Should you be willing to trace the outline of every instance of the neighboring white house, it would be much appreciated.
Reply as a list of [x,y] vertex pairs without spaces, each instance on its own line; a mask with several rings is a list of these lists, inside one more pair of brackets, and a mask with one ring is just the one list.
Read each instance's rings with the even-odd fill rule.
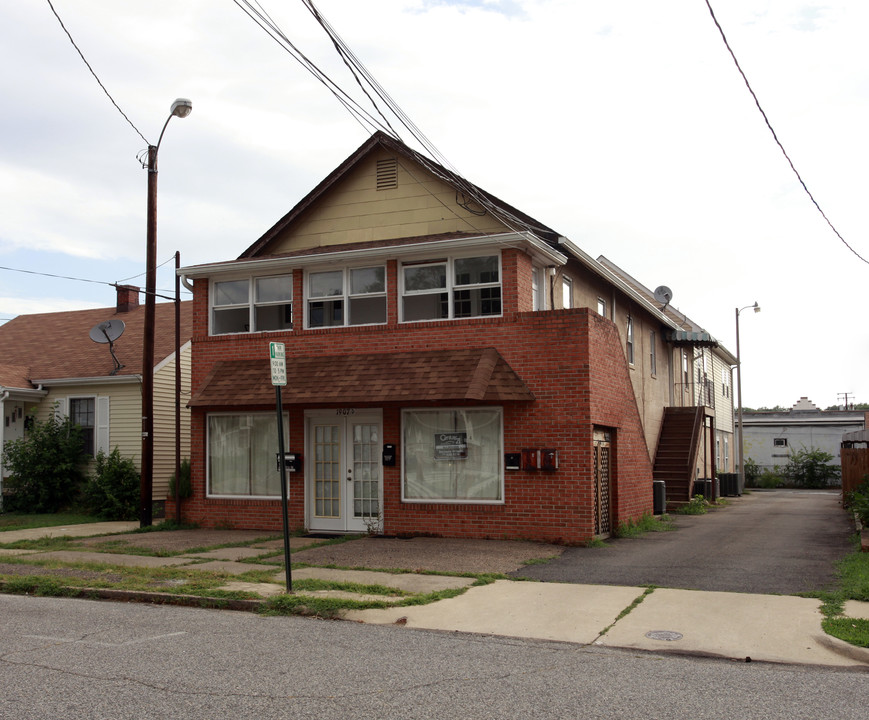
[[864,430],[866,413],[861,410],[821,410],[806,397],[802,397],[789,411],[769,411],[743,412],[744,457],[758,464],[762,470],[786,465],[792,452],[804,449],[818,449],[832,455],[832,464],[841,465],[840,448],[844,434]]
[[[8,442],[24,437],[31,422],[45,419],[52,413],[70,416],[83,430],[86,453],[94,457],[100,450],[111,452],[116,446],[124,457],[132,459],[138,468],[141,454],[142,406],[141,386],[144,324],[144,307],[138,304],[138,287],[119,286],[116,307],[18,316],[0,327],[0,413],[4,417],[0,429],[0,450]],[[158,303],[155,311],[154,424],[154,500],[164,500],[175,461],[175,309],[173,303]],[[192,302],[181,303],[181,359],[182,457],[189,456],[189,410],[185,407],[190,395],[190,349]],[[90,336],[92,328],[110,320],[124,331],[111,346],[94,342]],[[0,490],[7,474],[0,454]]]

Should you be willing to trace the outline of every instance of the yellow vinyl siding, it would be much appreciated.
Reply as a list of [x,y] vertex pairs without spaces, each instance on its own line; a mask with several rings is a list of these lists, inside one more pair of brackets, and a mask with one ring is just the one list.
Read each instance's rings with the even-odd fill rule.
[[[159,366],[155,373],[154,382],[154,436],[153,497],[157,501],[167,497],[169,479],[175,470],[175,360],[173,355],[169,360]],[[190,457],[190,411],[187,404],[190,399],[190,381],[191,346],[188,342],[181,350],[181,393],[180,397],[181,417],[181,433],[180,440],[182,460]]]
[[415,168],[412,174],[406,171],[400,159],[397,171],[397,189],[376,190],[376,162],[391,156],[383,150],[363,161],[330,192],[329,203],[319,203],[296,221],[290,231],[271,252],[277,253],[314,247],[441,234],[450,232],[485,233],[505,232],[507,228],[488,214],[480,217],[457,205],[455,189],[421,169]]
[[115,384],[83,384],[49,388],[49,393],[40,403],[37,412],[38,420],[45,420],[52,411],[56,400],[74,397],[109,397],[109,453],[117,446],[122,457],[132,459],[138,469],[140,467],[141,449],[141,384],[136,381]]

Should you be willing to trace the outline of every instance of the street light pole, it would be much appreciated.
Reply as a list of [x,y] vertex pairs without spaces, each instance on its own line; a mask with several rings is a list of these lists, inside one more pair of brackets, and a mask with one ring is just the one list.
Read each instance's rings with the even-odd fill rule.
[[742,311],[749,308],[753,308],[755,313],[760,312],[760,305],[756,302],[752,305],[741,308],[737,308],[735,313],[736,323],[736,346],[737,368],[738,400],[738,455],[739,469],[738,488],[741,493],[745,486],[744,463],[743,424],[741,388],[742,388],[741,373],[740,339],[739,328],[739,316]]
[[155,321],[157,205],[157,162],[159,146],[167,126],[172,117],[186,118],[192,110],[192,102],[187,99],[178,99],[172,104],[169,116],[164,124],[156,146],[149,145],[147,155],[148,184],[147,189],[146,275],[142,373],[142,449],[140,487],[140,507],[139,518],[141,527],[151,526],[153,517],[152,502],[153,486],[154,383]]

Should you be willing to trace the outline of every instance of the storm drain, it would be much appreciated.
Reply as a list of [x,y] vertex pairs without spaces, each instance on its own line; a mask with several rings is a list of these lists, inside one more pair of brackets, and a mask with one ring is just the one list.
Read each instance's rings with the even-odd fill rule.
[[683,634],[675,631],[663,630],[654,630],[646,633],[646,637],[651,639],[667,641],[676,641],[682,639]]

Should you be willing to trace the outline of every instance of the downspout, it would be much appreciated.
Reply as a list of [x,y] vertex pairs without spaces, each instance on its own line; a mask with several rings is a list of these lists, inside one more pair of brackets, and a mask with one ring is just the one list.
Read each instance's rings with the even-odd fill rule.
[[194,290],[193,284],[189,281],[186,275],[180,275],[181,283],[192,293]]

